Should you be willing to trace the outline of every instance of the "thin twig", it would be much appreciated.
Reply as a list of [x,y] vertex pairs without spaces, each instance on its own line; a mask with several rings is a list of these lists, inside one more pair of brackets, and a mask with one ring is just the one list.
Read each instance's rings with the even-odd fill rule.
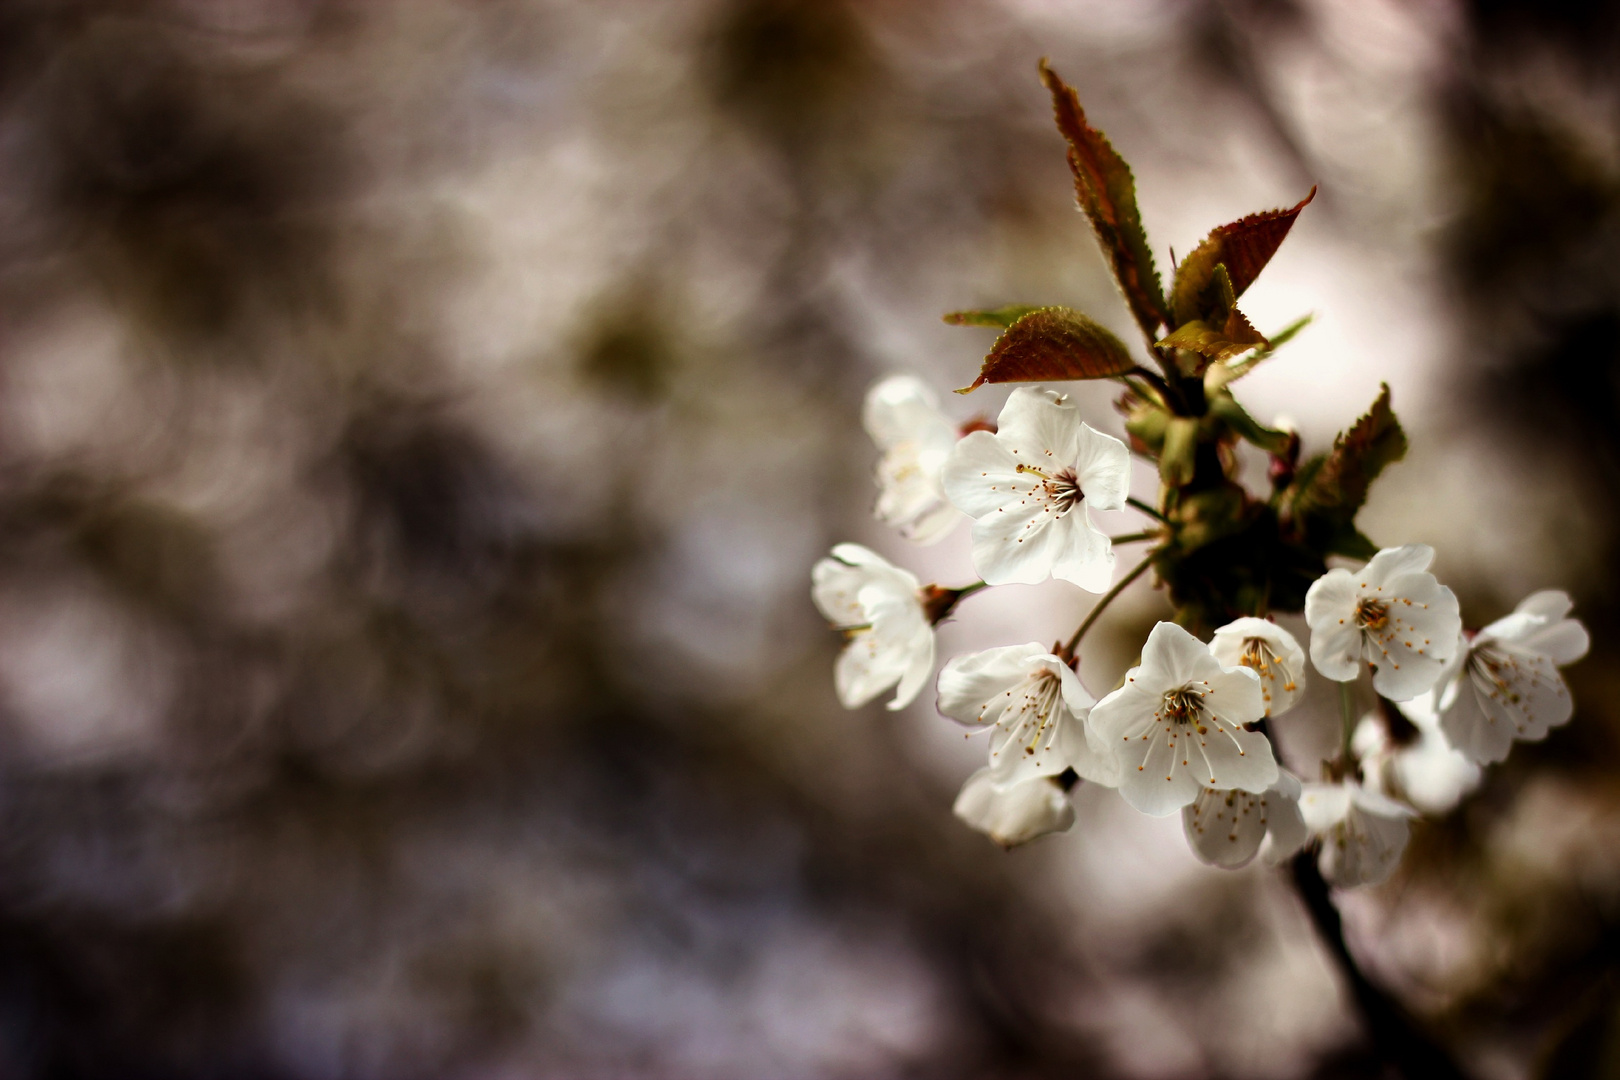
[[[1131,374],[1142,379],[1153,389],[1161,407],[1166,406],[1170,392],[1169,385],[1163,376],[1138,363]],[[1122,376],[1127,380],[1132,376]]]
[[1127,497],[1126,501],[1129,506],[1161,522],[1168,524],[1168,519],[1152,506],[1132,497]]
[[1157,531],[1143,531],[1139,532],[1119,535],[1109,537],[1111,543],[1115,545],[1156,539],[1163,535]]
[[1341,730],[1340,757],[1342,766],[1346,769],[1350,768],[1351,748],[1355,723],[1355,711],[1353,697],[1353,681],[1340,682]]
[[1133,581],[1147,569],[1153,560],[1151,554],[1131,570],[1106,593],[1097,602],[1071,637],[1060,655],[1067,658],[1072,658],[1082,638],[1112,601]]

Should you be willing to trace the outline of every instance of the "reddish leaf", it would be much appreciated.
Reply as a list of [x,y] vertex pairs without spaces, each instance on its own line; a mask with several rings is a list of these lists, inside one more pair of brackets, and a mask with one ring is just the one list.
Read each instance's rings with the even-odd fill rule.
[[1330,453],[1301,467],[1289,499],[1295,514],[1324,535],[1353,531],[1353,519],[1365,501],[1370,486],[1386,466],[1404,458],[1408,441],[1390,406],[1390,390],[1385,383],[1377,400],[1352,428],[1338,436]]
[[1157,336],[1158,326],[1170,323],[1162,287],[1139,217],[1132,171],[1101,132],[1089,126],[1075,92],[1042,60],[1039,66],[1042,82],[1052,95],[1056,124],[1069,144],[1068,159],[1075,181],[1078,203],[1090,221],[1133,315],[1150,340]]
[[1123,343],[1108,330],[1077,311],[1062,306],[1038,309],[1020,318],[996,340],[975,382],[957,393],[967,393],[986,383],[1078,380],[1118,376],[1132,371],[1136,367]]
[[1209,302],[1205,295],[1217,266],[1224,264],[1230,277],[1234,297],[1242,294],[1262,271],[1284,240],[1302,209],[1313,200],[1317,190],[1314,185],[1309,194],[1294,207],[1254,214],[1214,229],[1202,243],[1185,257],[1176,271],[1171,298],[1171,308],[1177,326],[1208,314]]

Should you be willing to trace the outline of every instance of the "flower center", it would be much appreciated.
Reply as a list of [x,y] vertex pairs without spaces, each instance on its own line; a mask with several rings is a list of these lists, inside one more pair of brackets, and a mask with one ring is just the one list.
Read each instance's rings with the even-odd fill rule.
[[[1008,692],[1004,706],[993,719],[993,727],[1002,733],[994,737],[992,757],[999,757],[1003,751],[1035,759],[1037,765],[1042,763],[1041,757],[1051,746],[1058,733],[1058,724],[1063,709],[1060,678],[1053,672],[1043,669],[1032,673],[1019,685]],[[987,715],[988,709],[1002,703],[993,698],[985,711],[981,711],[981,723],[992,718]]]
[[1258,638],[1247,638],[1244,643],[1243,653],[1240,661],[1242,665],[1250,668],[1263,677],[1267,676],[1273,656],[1264,639]]
[[1176,724],[1184,724],[1195,723],[1202,710],[1202,702],[1203,694],[1185,687],[1167,692],[1164,696],[1164,715]]
[[1355,609],[1354,616],[1357,625],[1368,630],[1377,631],[1384,629],[1388,622],[1388,604],[1380,601],[1365,598],[1358,601]]
[[1018,464],[1017,472],[1028,473],[1040,477],[1042,482],[1038,490],[1041,497],[1060,515],[1068,512],[1085,497],[1074,469],[1068,468],[1060,469],[1050,475],[1032,466]]

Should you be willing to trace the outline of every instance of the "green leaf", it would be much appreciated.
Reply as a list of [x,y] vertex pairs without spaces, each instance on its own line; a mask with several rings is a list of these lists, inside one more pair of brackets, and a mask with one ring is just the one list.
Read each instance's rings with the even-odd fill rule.
[[1261,362],[1273,355],[1311,322],[1314,316],[1307,314],[1271,336],[1267,345],[1246,356],[1235,357],[1230,360],[1213,363],[1205,370],[1204,376],[1206,396],[1214,396],[1231,382],[1245,375]]
[[948,313],[943,316],[943,321],[949,324],[992,327],[1005,329],[1009,327],[1021,317],[1039,309],[1035,306],[1014,304],[986,310],[967,310]]
[[1074,177],[1078,203],[1087,216],[1136,321],[1150,341],[1155,338],[1160,324],[1169,325],[1169,315],[1161,284],[1139,216],[1133,174],[1102,132],[1089,126],[1076,94],[1042,59],[1039,65],[1041,80],[1052,96],[1056,125],[1068,143],[1068,160]]
[[1136,366],[1122,342],[1108,330],[1081,313],[1063,306],[1037,309],[1017,319],[996,341],[984,362],[981,372],[972,384],[956,392],[967,393],[986,383],[1077,380],[1113,377],[1132,371]]
[[1127,414],[1124,425],[1126,431],[1140,451],[1156,457],[1161,453],[1170,417],[1166,410],[1145,402],[1134,408]]
[[1202,243],[1184,258],[1176,270],[1169,306],[1177,327],[1191,320],[1204,318],[1214,309],[1221,306],[1219,297],[1209,295],[1217,267],[1225,265],[1233,299],[1242,295],[1268,263],[1290,230],[1301,210],[1312,201],[1317,189],[1313,186],[1310,193],[1294,207],[1254,214],[1214,229]]
[[1185,417],[1170,417],[1166,423],[1159,465],[1161,478],[1165,484],[1171,487],[1180,487],[1190,482],[1195,474],[1197,441],[1199,423],[1197,419]]
[[1258,333],[1240,311],[1232,306],[1223,325],[1212,326],[1200,320],[1193,320],[1184,324],[1158,342],[1159,346],[1165,346],[1191,351],[1218,363],[1270,344],[1264,336]]
[[1231,431],[1270,454],[1285,454],[1292,444],[1292,436],[1287,432],[1266,427],[1254,419],[1230,393],[1223,391],[1208,400],[1208,412],[1226,425]]

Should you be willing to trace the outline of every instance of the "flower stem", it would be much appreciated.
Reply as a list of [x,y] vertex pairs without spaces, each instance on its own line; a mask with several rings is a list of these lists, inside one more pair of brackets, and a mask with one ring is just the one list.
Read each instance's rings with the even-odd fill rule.
[[1128,505],[1149,516],[1161,522],[1168,524],[1168,519],[1156,509],[1149,505],[1133,497],[1127,497],[1126,501]]
[[955,590],[959,599],[988,587],[988,583],[982,580]]
[[1159,538],[1161,534],[1156,531],[1144,531],[1140,532],[1111,536],[1109,539],[1112,544],[1123,544]]
[[1355,711],[1352,688],[1354,682],[1347,681],[1340,684],[1341,724],[1341,739],[1340,756],[1345,768],[1349,767],[1351,755],[1351,747],[1355,723]]
[[[1121,376],[1121,380],[1146,402],[1158,404],[1162,408],[1166,406],[1168,387],[1164,379],[1156,373],[1138,364],[1133,373]],[[1137,384],[1138,379],[1152,388],[1151,394],[1143,391]]]
[[1342,921],[1327,884],[1319,871],[1315,850],[1307,849],[1292,858],[1290,868],[1293,884],[1309,914],[1313,924],[1343,976],[1363,1022],[1364,1030],[1378,1056],[1407,1080],[1467,1080],[1467,1076],[1443,1047],[1423,1032],[1401,1003],[1371,982],[1361,970],[1344,939]]
[[1074,633],[1059,655],[1065,658],[1072,658],[1081,640],[1102,613],[1115,598],[1150,566],[1153,557],[1146,557],[1104,594],[1094,606]]

